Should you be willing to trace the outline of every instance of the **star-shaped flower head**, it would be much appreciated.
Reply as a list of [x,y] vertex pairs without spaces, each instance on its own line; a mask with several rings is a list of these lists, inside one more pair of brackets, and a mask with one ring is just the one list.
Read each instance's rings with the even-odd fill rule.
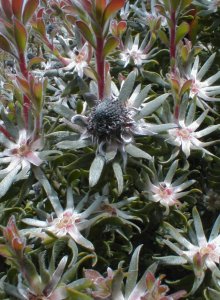
[[59,300],[66,299],[67,295],[67,289],[65,285],[63,284],[58,284],[61,280],[63,272],[67,263],[68,257],[64,256],[60,261],[57,267],[53,273],[51,275],[47,270],[43,270],[50,276],[48,281],[49,282],[45,283],[45,278],[43,281],[42,278],[36,273],[37,279],[33,280],[33,279],[28,282],[28,286],[22,282],[22,278],[20,275],[19,278],[18,287],[17,287],[19,295],[24,299],[28,300],[32,299],[47,300]]
[[88,61],[89,63],[91,52],[90,54],[90,49],[88,43],[85,43],[80,49],[74,48],[73,51],[69,51],[68,54],[70,58],[71,59],[65,59],[68,63],[68,65],[61,69],[69,71],[72,70],[78,74],[78,76],[82,78],[84,73],[84,68],[88,66]]
[[111,201],[109,201],[109,195],[105,195],[107,196],[104,196],[99,208],[98,207],[97,213],[101,214],[106,218],[117,218],[124,224],[129,225],[127,226],[132,226],[138,230],[139,233],[141,230],[135,223],[131,222],[135,220],[142,221],[139,217],[133,215],[125,210],[121,209],[124,208],[138,198],[136,197],[132,197],[117,202]]
[[212,13],[217,12],[218,8],[219,6],[220,8],[220,0],[203,0],[197,1],[199,0],[195,0],[192,2],[196,5],[197,5],[202,8],[202,11],[198,13],[202,15],[207,15]]
[[99,272],[92,269],[85,269],[84,272],[84,277],[92,282],[92,289],[90,289],[89,288],[88,293],[94,297],[94,299],[106,299],[106,300],[110,299],[111,294],[112,282],[114,275],[114,273],[111,268],[108,267],[107,270],[107,275],[106,277],[102,276]]
[[120,54],[121,61],[125,62],[124,63],[124,67],[125,67],[131,62],[133,62],[134,65],[139,66],[140,66],[148,61],[152,58],[154,53],[155,53],[156,49],[152,49],[152,50],[148,52],[147,47],[147,38],[145,38],[142,42],[140,46],[139,45],[139,34],[137,34],[134,39],[134,42],[131,36],[129,38],[127,42],[124,47],[124,49]]
[[212,229],[209,239],[207,240],[206,236],[205,236],[201,220],[198,211],[194,206],[193,213],[193,217],[195,232],[190,233],[191,241],[188,240],[180,234],[178,230],[171,225],[167,223],[165,225],[166,229],[168,230],[170,235],[178,244],[174,243],[169,240],[164,240],[164,243],[168,246],[175,252],[179,255],[177,256],[169,256],[160,258],[164,263],[174,265],[186,265],[184,264],[192,265],[194,270],[195,276],[195,280],[192,289],[191,293],[194,293],[202,283],[204,278],[205,272],[207,269],[211,270],[213,277],[217,274],[220,275],[217,265],[219,265],[220,255],[220,237],[219,233],[220,221],[220,215],[217,219]]
[[[132,10],[134,11],[138,18],[138,22],[139,22],[144,25],[146,25],[146,23],[149,27],[153,26],[150,24],[159,22],[160,20],[160,25],[163,27],[167,27],[167,21],[165,17],[159,14],[155,6],[157,4],[155,0],[150,0],[150,11],[147,10],[147,4],[142,1],[137,0],[135,3],[130,5]],[[140,8],[139,6],[140,3]]]
[[143,102],[149,98],[147,96],[151,86],[146,86],[141,92],[141,87],[139,84],[133,91],[136,75],[134,71],[130,73],[118,92],[117,86],[110,81],[107,88],[110,91],[103,101],[97,101],[92,110],[85,115],[74,115],[71,122],[80,126],[81,138],[77,141],[63,141],[57,144],[57,147],[61,149],[77,149],[86,147],[90,145],[97,145],[96,156],[90,168],[90,186],[94,186],[98,181],[101,175],[104,165],[110,161],[117,164],[113,168],[116,174],[116,167],[118,172],[116,178],[121,178],[122,174],[121,165],[115,160],[119,153],[121,154],[123,167],[125,168],[128,153],[132,156],[151,160],[151,156],[147,153],[135,146],[135,135],[145,136],[152,135],[176,126],[175,124],[162,124],[162,125],[146,123],[143,118],[149,115],[154,111],[165,101],[169,94],[164,94],[149,102]]
[[151,299],[160,300],[170,300],[175,299],[177,300],[181,298],[186,295],[186,291],[179,291],[175,293],[170,295],[165,296],[169,290],[168,286],[161,284],[161,279],[165,276],[160,276],[157,280],[154,275],[158,264],[155,263],[148,268],[143,275],[137,283],[138,271],[138,263],[141,246],[138,246],[134,252],[132,256],[129,268],[127,273],[125,287],[122,293],[122,288],[123,274],[120,269],[115,272],[112,283],[112,300],[153,300]]
[[181,176],[174,180],[173,179],[177,170],[178,166],[178,162],[177,160],[172,163],[165,177],[163,175],[162,170],[162,166],[157,173],[157,171],[153,163],[151,164],[151,168],[153,172],[152,179],[147,176],[148,182],[146,191],[143,192],[148,194],[147,198],[154,202],[158,202],[166,208],[165,214],[168,214],[171,206],[178,206],[182,203],[178,200],[188,194],[191,191],[184,191],[196,181],[194,180],[186,180],[186,175]]
[[66,209],[63,209],[59,201],[53,203],[55,213],[48,215],[45,221],[34,219],[29,218],[25,218],[22,220],[24,223],[32,226],[32,228],[22,230],[23,234],[40,237],[44,240],[50,237],[44,232],[48,231],[58,238],[62,237],[67,236],[71,238],[78,244],[82,246],[91,250],[95,250],[93,244],[81,234],[81,231],[88,230],[91,226],[101,215],[91,218],[89,218],[92,213],[96,210],[102,200],[102,197],[98,196],[95,200],[86,210],[82,211],[84,204],[88,201],[88,196],[86,196],[80,201],[75,208],[74,205],[72,190],[69,188],[67,192],[67,200]]
[[208,110],[204,111],[195,121],[194,119],[196,111],[196,105],[194,101],[187,107],[187,101],[183,101],[180,107],[180,111],[178,123],[178,128],[168,130],[168,135],[166,141],[171,144],[177,146],[177,151],[182,150],[187,159],[190,155],[192,150],[200,150],[205,154],[214,155],[204,148],[215,143],[215,141],[205,142],[200,141],[200,137],[201,138],[207,135],[220,128],[220,125],[212,125],[198,131],[197,129],[199,128],[205,119],[208,113]]
[[12,127],[8,129],[14,129],[10,132],[5,128],[1,125],[0,132],[0,143],[3,147],[3,151],[0,154],[0,165],[7,165],[7,167],[0,169],[0,179],[3,179],[0,183],[0,197],[2,197],[8,190],[13,182],[22,179],[26,177],[32,166],[39,166],[43,163],[43,159],[45,158],[43,151],[39,151],[42,147],[42,139],[38,137],[36,138],[29,132],[25,129],[19,129],[11,123]]
[[147,58],[148,56],[145,52],[144,54],[144,49],[143,44],[142,44],[139,49],[139,34],[137,34],[134,39],[134,41],[133,42],[132,37],[130,37],[128,42],[126,46],[125,44],[125,48],[120,54],[121,59],[124,63],[124,67],[125,67],[130,63],[128,62],[133,61],[134,65],[139,66],[143,64]]
[[191,69],[187,75],[186,73],[186,78],[187,80],[191,80],[192,82],[190,89],[190,95],[188,95],[192,98],[196,98],[197,105],[203,109],[206,107],[210,108],[207,102],[216,101],[220,101],[220,98],[212,97],[220,94],[220,85],[213,86],[212,84],[216,82],[220,77],[220,71],[219,71],[214,75],[202,81],[203,78],[210,68],[213,63],[216,54],[214,52],[199,70],[199,56],[197,56]]

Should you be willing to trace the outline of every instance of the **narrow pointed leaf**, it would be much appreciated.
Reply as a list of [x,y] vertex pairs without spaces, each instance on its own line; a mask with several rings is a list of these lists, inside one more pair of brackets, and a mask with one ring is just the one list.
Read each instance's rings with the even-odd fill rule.
[[57,144],[56,146],[60,149],[75,149],[73,150],[83,148],[88,146],[92,143],[91,142],[90,140],[79,140],[77,141],[63,141]]
[[177,27],[176,34],[175,43],[178,44],[184,37],[189,31],[190,27],[188,23],[184,22],[183,22]]
[[170,95],[169,92],[158,97],[146,104],[145,104],[144,108],[135,116],[135,119],[137,115],[137,118],[142,118],[149,115],[160,107],[161,105],[167,98]]
[[129,144],[125,147],[127,152],[127,153],[134,157],[138,158],[142,158],[150,160],[152,160],[152,157],[147,153],[140,149],[134,145],[130,144]]
[[119,10],[125,5],[125,0],[113,0],[111,1],[110,1],[108,5],[106,7],[104,11],[103,18],[103,23],[104,25],[106,21],[114,14]]
[[133,90],[134,85],[136,77],[136,75],[135,71],[134,71],[130,73],[126,79],[121,89],[118,100],[121,102],[123,102],[127,101],[129,97]]
[[39,0],[28,0],[26,3],[25,8],[24,6],[23,17],[23,23],[25,24],[30,20],[37,8],[39,4]]
[[129,267],[126,283],[125,294],[125,298],[128,299],[129,297],[129,296],[135,287],[138,275],[138,268],[140,251],[142,247],[142,245],[139,245],[135,250],[132,256],[131,261]]
[[215,59],[216,53],[213,53],[201,68],[198,73],[197,76],[198,80],[202,80],[203,76],[207,73],[213,63],[214,59]]
[[91,165],[89,173],[89,186],[92,187],[96,185],[100,178],[102,171],[104,167],[105,161],[103,157],[99,155],[97,156],[96,156]]
[[118,190],[119,196],[123,191],[123,174],[121,166],[118,162],[114,162],[116,163],[113,163],[113,168],[115,176],[117,180],[118,186]]
[[103,54],[105,58],[109,53],[110,53],[118,46],[119,42],[118,38],[111,36],[113,37],[108,38],[108,39],[105,44],[103,51]]
[[20,168],[20,165],[17,165],[0,183],[0,198],[4,196],[9,189],[13,183],[18,172]]
[[75,289],[68,287],[67,288],[67,292],[70,297],[70,299],[79,300],[92,300],[95,299]]
[[12,10],[10,0],[1,0],[1,5],[3,10],[5,14],[8,19],[11,19],[12,15]]
[[0,34],[0,48],[5,51],[11,54],[16,57],[16,55],[13,49],[12,50],[12,46],[11,44],[8,40],[4,35]]
[[147,85],[137,96],[135,99],[133,104],[132,107],[139,108],[143,101],[146,99],[151,88],[151,85]]
[[84,38],[91,44],[93,48],[96,48],[96,44],[94,39],[93,34],[90,29],[86,23],[80,20],[75,22],[77,23],[76,24]]
[[23,5],[24,1],[22,0],[12,0],[12,10],[15,17],[19,20],[21,20],[22,10]]
[[40,168],[36,168],[33,168],[34,174],[36,178],[40,183],[43,187],[50,201],[52,206],[53,206],[54,210],[58,216],[63,213],[63,209],[60,203],[58,196],[56,192],[50,184],[47,178]]
[[169,84],[164,80],[162,78],[158,73],[149,71],[143,71],[143,75],[145,79],[146,77],[151,82],[159,84],[159,85],[164,87],[169,88]]
[[15,38],[18,50],[20,53],[24,53],[26,47],[27,39],[27,32],[24,26],[18,19],[14,18],[13,17],[14,29]]
[[6,258],[11,258],[13,256],[9,249],[10,248],[6,245],[0,245],[0,255]]
[[63,273],[65,267],[68,259],[68,256],[64,256],[61,260],[57,268],[53,274],[51,279],[49,283],[46,286],[43,291],[43,294],[46,295],[50,295],[52,292],[56,287],[61,279],[61,277]]

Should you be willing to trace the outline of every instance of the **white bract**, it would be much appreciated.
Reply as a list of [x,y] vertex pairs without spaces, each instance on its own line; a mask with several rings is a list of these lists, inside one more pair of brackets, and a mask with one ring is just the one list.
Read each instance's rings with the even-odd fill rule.
[[[111,80],[110,75],[106,83],[106,98],[102,100],[97,100],[95,105],[92,110],[79,115],[74,115],[71,120],[74,123],[80,128],[79,132],[82,133],[80,139],[76,141],[70,141],[66,140],[56,144],[59,149],[77,149],[86,147],[93,144],[97,146],[96,156],[91,166],[89,180],[90,186],[94,186],[98,181],[102,171],[106,162],[113,161],[119,152],[122,156],[124,169],[127,161],[127,154],[137,158],[152,159],[150,155],[142,150],[135,146],[135,136],[144,136],[153,135],[171,128],[176,127],[176,124],[152,124],[145,122],[144,118],[159,108],[164,101],[168,98],[169,94],[163,94],[151,101],[147,101],[149,92],[152,86],[148,85],[142,91],[140,83],[134,88],[136,73],[134,71],[129,74],[119,90]],[[92,93],[97,98],[97,84],[92,81]],[[117,168],[120,172],[119,177],[122,172],[118,163]]]
[[220,85],[213,86],[212,84],[216,82],[220,77],[220,71],[219,71],[214,75],[202,81],[203,78],[210,68],[213,63],[216,54],[215,53],[210,56],[210,57],[200,69],[199,68],[199,57],[197,56],[194,63],[192,68],[189,74],[186,75],[186,76],[188,80],[192,80],[192,82],[190,90],[190,97],[192,98],[196,97],[197,101],[197,105],[203,108],[204,106],[209,107],[207,103],[205,102],[216,101],[220,101],[220,98],[212,97],[220,94]]
[[37,236],[43,239],[47,239],[48,237],[45,233],[45,231],[51,232],[54,235],[59,238],[60,237],[68,236],[80,245],[91,250],[95,250],[93,244],[81,234],[81,230],[82,231],[89,228],[100,216],[94,217],[89,220],[89,217],[97,208],[102,200],[102,197],[97,197],[96,199],[85,211],[81,212],[83,205],[87,199],[87,197],[83,198],[79,204],[74,208],[73,196],[71,191],[72,190],[68,189],[67,196],[67,202],[66,209],[63,209],[60,204],[56,202],[56,205],[54,205],[55,214],[48,215],[48,218],[44,221],[28,218],[23,219],[22,221],[27,224],[36,227],[34,228],[25,229],[22,231],[24,235],[25,234],[32,236]]
[[169,233],[174,240],[179,243],[179,247],[176,243],[174,243],[168,240],[164,240],[164,243],[180,256],[169,256],[160,258],[164,263],[176,265],[181,264],[190,264],[194,267],[194,272],[196,276],[192,291],[193,293],[197,289],[202,282],[204,278],[204,273],[208,268],[213,272],[212,275],[214,276],[219,273],[217,265],[219,265],[220,255],[220,237],[219,233],[220,221],[220,215],[217,219],[212,229],[210,236],[208,241],[204,233],[202,223],[198,212],[195,207],[193,210],[193,217],[195,232],[191,233],[192,242],[188,240],[180,234],[178,230],[169,224],[166,223],[165,225],[169,232]]
[[152,181],[152,183],[148,176],[148,187],[146,192],[149,196],[148,195],[148,199],[154,202],[158,202],[163,206],[166,208],[165,214],[169,214],[169,208],[172,206],[177,206],[181,205],[180,201],[178,200],[188,194],[191,191],[183,191],[187,188],[192,185],[195,181],[196,180],[191,180],[185,181],[185,176],[182,176],[173,181],[173,178],[177,170],[178,164],[178,160],[174,161],[167,173],[165,178],[163,179],[158,176],[154,167],[154,177]]
[[195,103],[192,103],[189,108],[188,112],[186,115],[187,108],[187,104],[183,102],[180,108],[180,113],[178,123],[178,128],[168,130],[168,135],[167,142],[176,146],[181,149],[187,158],[190,156],[191,150],[200,150],[205,154],[214,155],[204,148],[214,143],[216,141],[207,142],[203,142],[199,139],[211,133],[216,130],[220,127],[219,125],[212,125],[198,131],[197,130],[205,119],[208,113],[208,110],[204,111],[196,120],[194,120],[195,114]]
[[168,286],[161,284],[161,279],[164,277],[162,276],[156,279],[154,275],[157,267],[156,263],[152,264],[145,272],[139,281],[137,283],[138,273],[138,263],[141,246],[138,246],[134,252],[132,256],[129,268],[127,273],[125,286],[122,293],[123,273],[119,270],[115,272],[112,283],[112,291],[111,300],[172,300],[176,299],[177,300],[183,297],[187,293],[182,290],[170,295],[166,295],[169,290]]
[[194,0],[193,3],[205,9],[202,13],[204,15],[212,13],[217,12],[218,8],[219,6],[220,8],[220,0],[198,0],[200,1]]
[[81,49],[77,49],[75,48],[72,53],[72,51],[69,51],[68,54],[70,57],[70,59],[65,58],[66,61],[70,63],[65,67],[61,69],[66,70],[68,70],[66,71],[73,70],[78,74],[78,76],[82,78],[84,73],[84,68],[88,66],[89,54],[89,47],[87,43],[85,43]]
[[131,37],[128,42],[128,43],[125,48],[120,54],[121,59],[124,63],[124,67],[125,67],[130,63],[128,62],[133,61],[134,64],[138,66],[142,65],[149,56],[149,54],[146,54],[144,50],[144,46],[143,42],[139,48],[139,34],[137,34],[134,39],[134,43]]
[[32,140],[31,135],[30,137],[28,133],[25,129],[19,130],[18,140],[14,141],[10,139],[5,136],[2,138],[0,143],[5,146],[5,150],[2,152],[0,152],[0,163],[9,163],[9,166],[7,168],[0,171],[0,177],[11,171],[14,167],[20,165],[21,169],[25,168],[30,169],[31,164],[37,166],[41,165],[43,161],[39,158],[39,154],[36,150],[42,147],[41,139]]

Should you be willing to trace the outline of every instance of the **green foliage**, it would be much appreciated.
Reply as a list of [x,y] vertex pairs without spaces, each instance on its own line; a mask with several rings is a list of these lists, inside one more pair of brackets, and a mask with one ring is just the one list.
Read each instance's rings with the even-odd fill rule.
[[220,298],[220,271],[219,267],[220,247],[220,212],[219,189],[220,176],[219,123],[220,81],[219,50],[219,1],[175,0],[128,1],[120,0],[66,0],[62,1],[30,0],[1,0],[0,35],[0,256],[0,299],[24,299],[137,300],[199,299],[214,300]]

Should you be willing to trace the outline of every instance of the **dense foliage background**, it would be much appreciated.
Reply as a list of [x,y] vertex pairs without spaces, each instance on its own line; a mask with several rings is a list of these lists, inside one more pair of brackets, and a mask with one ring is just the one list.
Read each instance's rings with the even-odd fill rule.
[[219,268],[220,250],[220,197],[219,145],[220,57],[219,49],[220,37],[220,4],[218,0],[145,0],[130,1],[120,0],[0,0],[0,142],[1,146],[0,161],[0,299],[58,300],[62,299],[87,300],[95,299],[124,300],[220,299],[220,272]]

